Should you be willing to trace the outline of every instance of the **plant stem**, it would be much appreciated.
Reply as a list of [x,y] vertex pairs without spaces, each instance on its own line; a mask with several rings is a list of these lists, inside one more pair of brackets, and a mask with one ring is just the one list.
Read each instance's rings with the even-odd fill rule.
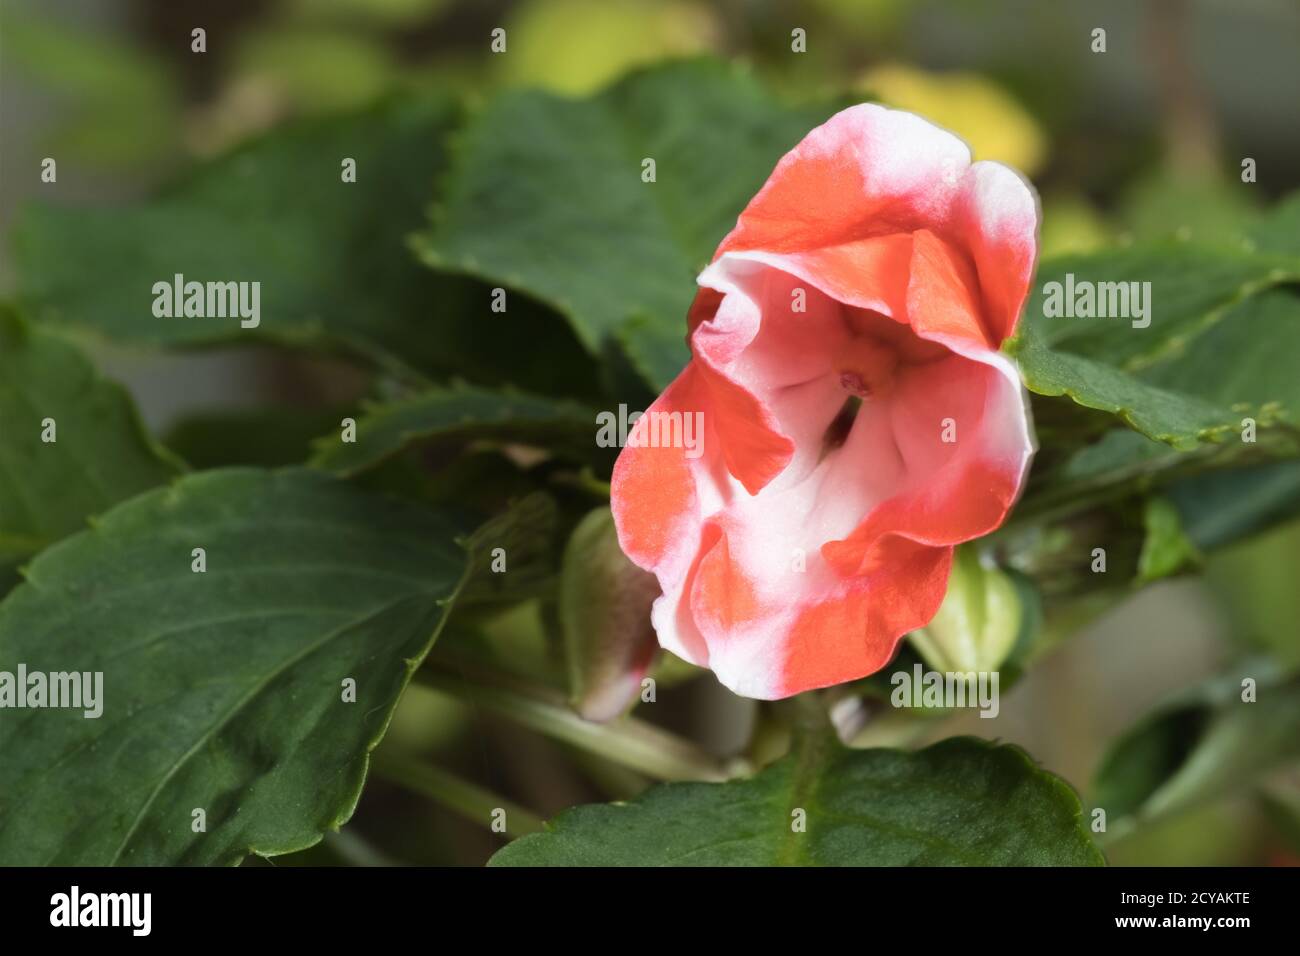
[[499,674],[494,678],[500,684],[490,685],[480,680],[473,683],[459,677],[424,668],[415,674],[416,684],[456,697],[466,697],[474,703],[539,733],[660,780],[692,780],[721,781],[748,770],[740,761],[725,765],[690,742],[643,721],[628,716],[604,725],[586,721],[568,707],[558,695],[539,690],[507,686],[511,680]]
[[802,736],[824,736],[833,732],[823,695],[817,691],[807,691],[790,698],[788,703],[793,733]]
[[608,501],[611,494],[611,483],[596,478],[592,469],[588,467],[577,473],[559,473],[552,479],[557,483],[566,485],[577,489],[598,499]]
[[489,829],[493,825],[495,811],[504,811],[505,835],[516,837],[539,831],[544,825],[542,819],[530,811],[482,787],[435,766],[385,755],[376,755],[372,767],[379,776],[406,789],[429,798],[458,813],[466,819]]

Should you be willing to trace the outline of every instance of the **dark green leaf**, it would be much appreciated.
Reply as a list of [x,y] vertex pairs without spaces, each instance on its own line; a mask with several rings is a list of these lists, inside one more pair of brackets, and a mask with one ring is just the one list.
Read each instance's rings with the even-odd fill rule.
[[[466,556],[453,541],[457,529],[434,512],[365,494],[319,472],[238,469],[197,474],[115,508],[93,527],[40,555],[21,584],[0,605],[0,671],[103,672],[102,717],[86,719],[79,709],[6,710],[0,730],[0,862],[81,865],[233,863],[250,853],[272,856],[308,847],[349,818],[358,799],[371,751],[384,733],[398,696],[435,638],[466,570]],[[206,549],[206,572],[192,571],[192,548]],[[192,830],[195,808],[206,814],[206,833]],[[356,680],[355,702],[343,701],[343,681]]]
[[1240,431],[1242,417],[1253,416],[1260,425],[1282,420],[1300,430],[1300,295],[1288,287],[1267,289],[1231,307],[1203,333],[1138,372],[1145,382],[1179,393],[1198,396],[1232,408],[1236,430]]
[[[150,204],[113,210],[35,206],[17,227],[16,246],[23,294],[41,314],[124,341],[176,345],[261,339],[291,344],[343,344],[365,352],[377,347],[410,359],[435,357],[439,344],[420,334],[422,318],[436,309],[442,287],[437,278],[408,260],[403,237],[418,224],[440,162],[442,138],[456,120],[456,109],[445,99],[396,100],[347,118],[316,121],[273,134],[203,167]],[[180,273],[189,281],[261,281],[259,327],[242,330],[239,318],[155,318],[152,285]],[[343,159],[357,160],[357,182],[342,182]]]
[[[1097,502],[1155,488],[1167,488],[1185,519],[1203,527],[1190,533],[1200,547],[1213,547],[1259,529],[1272,518],[1290,513],[1298,500],[1290,462],[1271,459],[1296,455],[1300,448],[1300,377],[1294,373],[1300,358],[1300,297],[1284,287],[1262,291],[1227,309],[1219,319],[1176,349],[1167,349],[1159,359],[1135,371],[1126,386],[1134,391],[1152,384],[1190,409],[1205,401],[1213,402],[1220,423],[1202,437],[1217,437],[1221,441],[1182,450],[1125,429],[1112,429],[1090,444],[1075,448],[1069,436],[1044,435],[1044,449],[1017,517],[1072,510]],[[1243,441],[1247,416],[1255,421],[1255,441]],[[1173,443],[1186,449],[1193,436],[1187,431]],[[1206,508],[1195,507],[1197,497],[1205,498]],[[1160,406],[1176,415],[1174,406]]]
[[237,409],[200,413],[184,418],[165,433],[166,446],[199,470],[240,465],[274,467],[303,463],[310,455],[312,442],[331,429],[338,431],[344,417],[355,417],[356,411],[345,406],[326,409],[267,406],[249,409]]
[[[679,783],[660,785],[627,804],[581,806],[562,813],[545,831],[510,843],[492,858],[492,865],[1005,865],[1096,865],[1103,861],[1088,834],[1077,797],[1061,780],[1037,768],[1023,751],[970,738],[953,738],[914,753],[883,749],[855,751],[836,746],[825,752],[801,752],[782,759],[750,779],[719,784]],[[795,832],[793,826],[797,809],[806,811],[806,832]]]
[[[349,352],[391,369],[472,375],[491,382],[506,379],[534,389],[591,395],[596,371],[562,320],[520,297],[510,299],[507,314],[493,313],[491,289],[468,279],[436,275],[413,260],[406,237],[421,226],[444,160],[444,140],[461,115],[448,97],[415,96],[394,99],[360,112],[306,122],[282,129],[205,165],[152,202],[120,208],[35,207],[18,223],[15,246],[23,295],[37,318],[61,321],[121,341],[169,346],[258,341]],[[260,282],[260,322],[256,328],[241,329],[239,318],[154,317],[153,283],[172,282],[176,273],[197,282]],[[343,159],[356,161],[356,182],[342,181]]]
[[[1096,805],[1106,810],[1111,833],[1227,795],[1250,784],[1276,768],[1300,760],[1300,680],[1281,678],[1261,663],[1173,697],[1119,738],[1106,754],[1095,778]],[[1255,680],[1257,700],[1243,700],[1243,678]]]
[[[527,291],[563,312],[593,355],[618,342],[652,385],[662,388],[686,362],[685,314],[695,290],[694,280],[747,201],[763,183],[778,159],[830,111],[781,107],[749,76],[729,66],[704,61],[673,64],[636,73],[591,99],[573,100],[539,92],[512,92],[497,98],[463,131],[432,230],[417,245],[426,262]],[[642,182],[642,162],[655,160],[655,182]]]
[[1210,549],[1222,547],[1300,515],[1300,460],[1287,460],[1238,469],[1219,471],[1196,476],[1175,483],[1168,489],[1168,496],[1178,510],[1187,536],[1200,549]]
[[[143,490],[165,483],[179,472],[181,464],[153,442],[144,429],[127,391],[102,377],[76,348],[47,332],[32,328],[11,309],[0,305],[0,473],[0,565],[13,564],[86,525],[86,519]],[[42,441],[46,419],[53,420],[53,442]]]
[[[1284,343],[1235,321],[1234,306],[1253,307],[1247,297],[1270,286],[1300,279],[1300,260],[1290,256],[1186,243],[1155,243],[1051,260],[1040,267],[1033,296],[1027,304],[1019,336],[1008,348],[1018,360],[1029,389],[1043,395],[1066,395],[1081,405],[1113,413],[1143,435],[1188,450],[1205,441],[1223,441],[1240,429],[1242,412],[1233,406],[1267,398],[1257,389],[1233,390],[1262,365],[1268,365],[1267,383],[1281,383],[1285,369],[1296,363],[1289,330]],[[1048,318],[1044,311],[1048,283],[1064,283],[1068,273],[1077,282],[1150,282],[1149,327],[1136,329],[1128,318]],[[1221,336],[1237,342],[1232,362],[1256,366],[1239,379],[1205,375],[1197,366],[1201,354],[1214,355],[1222,366]]]
[[577,404],[518,393],[464,386],[429,390],[403,402],[371,406],[357,422],[356,442],[344,442],[340,431],[318,440],[313,465],[348,476],[371,467],[413,445],[460,445],[479,439],[516,442],[542,446],[582,461],[610,464],[614,450],[597,447],[597,413]]
[[473,559],[470,576],[462,591],[461,600],[466,603],[482,601],[511,602],[537,596],[549,588],[557,571],[557,558],[554,539],[557,514],[554,501],[543,493],[534,493],[512,504],[508,510],[483,524],[470,539],[470,549]]

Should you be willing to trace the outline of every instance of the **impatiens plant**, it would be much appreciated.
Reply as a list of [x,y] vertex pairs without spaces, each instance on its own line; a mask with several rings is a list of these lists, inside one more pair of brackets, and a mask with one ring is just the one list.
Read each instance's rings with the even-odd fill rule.
[[[868,103],[780,100],[744,71],[703,59],[645,68],[584,99],[515,89],[469,105],[443,94],[406,93],[361,111],[288,125],[206,163],[154,198],[111,208],[33,203],[12,230],[17,292],[0,310],[0,864],[231,864],[256,856],[383,861],[363,837],[403,821],[393,845],[417,859],[436,842],[422,826],[455,815],[484,830],[492,865],[1101,864],[1108,841],[1210,800],[1263,787],[1279,817],[1294,813],[1275,775],[1297,761],[1300,718],[1294,656],[1229,661],[1219,679],[1174,699],[1123,734],[1078,791],[1003,738],[999,701],[1048,651],[1140,586],[1197,569],[1207,555],[1300,512],[1300,200],[1283,199],[1230,235],[1153,238],[1040,260],[1036,191],[1012,168],[973,158],[961,140],[919,116]],[[303,404],[204,410],[152,435],[125,390],[97,372],[81,343],[106,341],[140,352],[255,344],[279,377],[331,381]]]

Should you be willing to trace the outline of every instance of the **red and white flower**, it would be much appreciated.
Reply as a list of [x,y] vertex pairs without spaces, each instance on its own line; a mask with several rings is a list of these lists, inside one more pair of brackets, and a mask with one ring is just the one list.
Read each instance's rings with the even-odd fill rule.
[[703,452],[636,441],[636,429],[614,469],[612,503],[621,547],[635,563],[657,575],[663,591],[651,614],[660,644],[691,662],[711,668],[725,685],[745,696],[770,699],[866,676],[886,665],[902,635],[929,622],[943,600],[955,544],[983,535],[1000,525],[1019,493],[1034,446],[1018,370],[997,349],[1015,328],[1036,260],[1038,213],[1034,192],[1014,171],[996,163],[972,161],[960,139],[909,113],[864,104],[844,111],[813,131],[782,159],[705,269],[688,320],[692,360],[648,411],[704,414]]

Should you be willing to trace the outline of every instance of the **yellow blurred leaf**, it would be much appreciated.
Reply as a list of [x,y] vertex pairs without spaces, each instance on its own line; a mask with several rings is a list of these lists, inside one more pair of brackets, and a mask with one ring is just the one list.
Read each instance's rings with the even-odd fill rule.
[[1046,139],[1032,116],[998,85],[984,77],[973,73],[931,74],[904,65],[892,64],[874,68],[862,76],[858,87],[874,94],[887,105],[914,112],[959,135],[970,145],[975,159],[987,159],[1006,163],[1030,177],[1041,169],[1047,153]]
[[506,82],[546,88],[557,92],[577,94],[593,91],[632,67],[667,57],[694,54],[711,48],[718,33],[713,15],[699,4],[684,2],[650,2],[646,0],[533,0],[520,6],[507,24],[507,51],[495,56]]
[[1111,230],[1099,212],[1084,198],[1072,195],[1043,196],[1040,250],[1040,259],[1062,254],[1090,252],[1101,247],[1111,240]]

